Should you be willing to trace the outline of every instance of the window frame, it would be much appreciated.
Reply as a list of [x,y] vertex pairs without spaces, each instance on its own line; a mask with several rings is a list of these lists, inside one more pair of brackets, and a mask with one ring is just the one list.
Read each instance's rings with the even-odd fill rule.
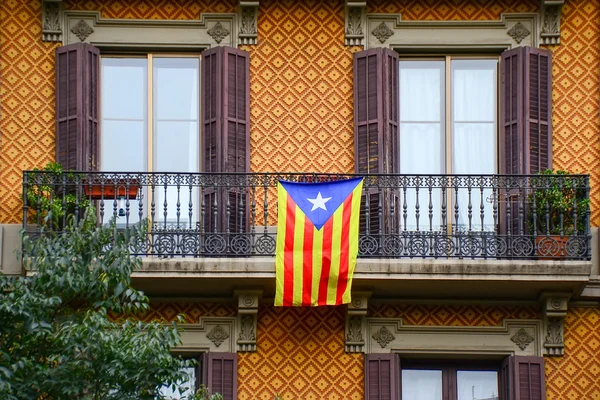
[[498,393],[495,394],[499,398],[499,393],[501,385],[501,366],[502,360],[478,359],[467,359],[411,358],[401,357],[401,366],[399,373],[400,399],[402,396],[402,370],[433,370],[442,372],[442,400],[457,400],[458,396],[458,390],[457,371],[471,371],[496,372]]
[[[407,53],[396,50],[398,56],[399,68],[402,61],[444,61],[444,91],[442,111],[444,112],[443,123],[444,134],[443,135],[444,156],[443,165],[445,170],[444,174],[448,175],[455,174],[452,170],[452,142],[453,134],[452,130],[453,106],[452,98],[453,94],[452,89],[452,66],[451,62],[455,60],[497,60],[495,86],[496,84],[496,92],[494,97],[495,103],[495,121],[494,132],[495,136],[493,156],[494,154],[494,160],[495,174],[499,173],[500,167],[499,163],[500,161],[499,151],[500,147],[500,94],[501,76],[500,72],[501,62],[501,54],[472,53],[433,53],[429,54],[425,53]],[[398,102],[401,103],[400,90],[398,90]],[[401,120],[399,115],[398,120],[400,125]],[[398,85],[400,85],[400,79],[398,79]],[[399,128],[399,135],[402,134]]]
[[[98,84],[100,89],[103,83],[102,60],[105,58],[133,59],[134,58],[147,60],[146,89],[147,96],[146,101],[145,141],[146,145],[145,164],[145,172],[156,172],[154,169],[154,101],[153,60],[156,58],[198,58],[198,112],[198,161],[197,170],[200,171],[204,161],[204,155],[202,149],[202,58],[201,52],[157,52],[149,51],[147,52],[100,52],[100,58],[99,79]],[[104,119],[102,110],[103,96],[102,90],[99,90],[99,105],[98,120],[100,121],[99,142],[99,170],[103,171],[102,160],[103,145],[102,128]]]
[[174,356],[186,360],[196,360],[196,365],[194,366],[195,378],[194,385],[192,393],[195,394],[201,387],[205,382],[203,382],[203,375],[205,366],[203,361],[205,352],[177,352],[176,350],[171,354]]

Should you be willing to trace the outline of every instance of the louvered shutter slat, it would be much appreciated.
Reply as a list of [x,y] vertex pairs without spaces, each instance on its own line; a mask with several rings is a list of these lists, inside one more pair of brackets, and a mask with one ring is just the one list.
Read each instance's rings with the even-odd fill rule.
[[[378,48],[359,52],[354,55],[354,94],[355,172],[360,174],[399,173],[399,136],[398,125],[399,121],[398,82],[398,58],[396,53],[389,49]],[[393,224],[390,213],[391,201],[395,201],[396,196],[388,190],[379,191],[376,187],[372,189],[362,197],[360,228],[361,233],[366,233],[368,227],[369,235],[376,235],[380,232],[385,234],[391,232]],[[368,197],[368,224],[367,222],[367,195]]]
[[98,87],[99,65],[99,49],[86,43],[77,43],[60,47],[56,51],[56,161],[62,165],[64,169],[73,170],[96,170],[99,152],[98,131]]
[[[551,51],[529,47],[518,47],[501,53],[501,125],[500,173],[505,174],[534,174],[552,167],[551,89]],[[506,234],[510,228],[511,235],[527,233],[527,227],[524,221],[519,219],[518,209],[521,205],[526,210],[527,204],[523,204],[527,194],[516,191],[505,190],[501,198],[510,198],[509,202],[501,202],[501,233]]]
[[552,167],[551,87],[551,51],[529,47],[518,47],[502,53],[501,70],[502,123],[501,173],[508,174],[533,174]]
[[224,400],[233,400],[237,399],[237,353],[206,353],[204,357],[203,368],[203,379],[205,384],[212,393],[220,393]]
[[[203,91],[202,95],[204,111],[202,138],[202,147],[204,154],[204,172],[249,173],[249,53],[230,47],[216,47],[202,52],[203,63],[202,72]],[[245,188],[214,188],[208,187],[203,189],[203,200],[206,207],[202,224],[206,232],[214,232],[234,234],[247,231],[248,222],[248,200]]]
[[394,400],[398,399],[400,395],[399,390],[400,374],[400,362],[398,354],[369,354],[365,355],[365,399],[370,400]]

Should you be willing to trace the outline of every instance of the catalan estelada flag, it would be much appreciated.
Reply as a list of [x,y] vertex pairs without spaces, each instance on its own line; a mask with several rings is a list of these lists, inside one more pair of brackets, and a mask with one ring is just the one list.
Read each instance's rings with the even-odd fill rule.
[[313,306],[346,304],[351,302],[351,285],[358,252],[359,222],[361,197],[363,178],[352,179],[320,183],[302,183],[278,181],[278,228],[276,250],[276,285],[275,306]]

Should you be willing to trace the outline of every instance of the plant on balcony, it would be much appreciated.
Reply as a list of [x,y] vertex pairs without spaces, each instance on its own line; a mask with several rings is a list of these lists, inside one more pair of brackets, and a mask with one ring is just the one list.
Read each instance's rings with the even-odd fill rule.
[[[586,233],[586,217],[590,201],[586,194],[585,188],[577,187],[575,181],[569,178],[570,172],[559,170],[547,169],[540,173],[540,179],[534,182],[537,188],[528,197],[530,218],[528,222],[530,232],[536,231],[537,235],[557,235],[570,236]],[[533,212],[534,206],[536,216],[534,225]]]
[[[66,178],[68,183],[73,183],[74,173],[70,172],[64,172],[61,164],[49,161],[43,169],[34,168],[26,192],[26,197],[29,214],[28,222],[34,223],[38,221],[45,224],[50,229],[62,230],[63,226],[63,221],[73,217],[78,210],[79,215],[83,215],[84,210],[90,206],[90,201],[85,198],[78,198],[75,188],[72,184],[66,187],[62,184],[63,180],[63,174],[67,174]],[[44,172],[36,175],[35,171]]]

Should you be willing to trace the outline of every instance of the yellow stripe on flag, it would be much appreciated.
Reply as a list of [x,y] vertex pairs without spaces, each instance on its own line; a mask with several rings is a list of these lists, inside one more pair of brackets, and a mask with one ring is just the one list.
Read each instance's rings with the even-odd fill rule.
[[294,233],[294,245],[293,258],[294,262],[293,273],[294,278],[293,291],[293,305],[298,306],[302,305],[303,270],[304,250],[304,235],[305,215],[297,205],[295,210],[296,219]]
[[276,289],[275,306],[283,306],[284,280],[284,253],[286,224],[287,204],[287,192],[279,182],[278,184],[277,190],[278,192],[278,227],[276,247],[277,248],[276,255]]
[[337,289],[340,265],[340,252],[342,240],[342,221],[344,204],[342,204],[333,215],[332,232],[332,243],[331,262],[331,266],[327,291],[327,304],[332,305],[336,304]]
[[351,293],[352,281],[355,269],[358,252],[359,230],[359,226],[360,214],[358,210],[360,209],[361,197],[363,183],[362,180],[353,191],[352,206],[352,211],[350,220],[349,241],[349,249],[348,284],[345,292],[343,295],[342,303],[346,304],[351,302]]
[[318,230],[314,229],[313,236],[313,269],[311,297],[311,305],[316,306],[318,302],[318,297],[319,287],[322,271],[322,252],[323,234],[323,230]]

